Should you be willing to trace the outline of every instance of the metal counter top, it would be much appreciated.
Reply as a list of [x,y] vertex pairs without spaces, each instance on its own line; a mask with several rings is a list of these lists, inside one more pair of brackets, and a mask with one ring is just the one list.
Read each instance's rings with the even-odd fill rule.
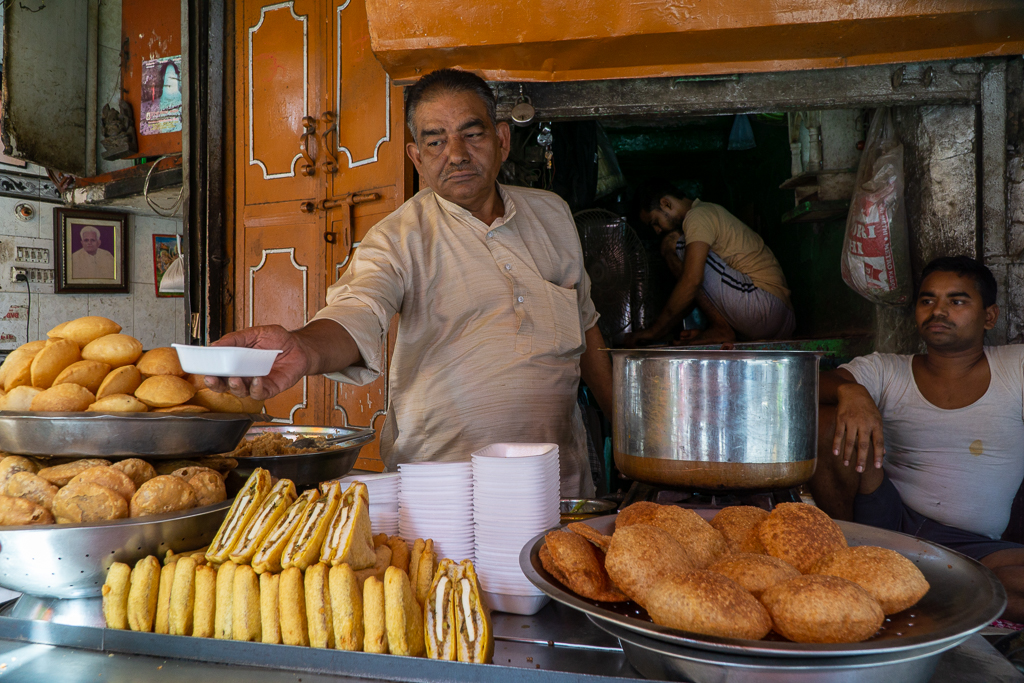
[[[640,676],[629,666],[617,642],[572,609],[552,603],[534,617],[494,614],[495,666],[481,667],[383,655],[350,654],[279,646],[117,632],[0,617],[0,681],[34,682],[51,680],[63,683],[135,683],[139,681],[158,681],[162,683],[266,683],[288,681],[299,683],[345,683],[370,680],[411,681],[519,681],[543,683],[610,683],[636,680]],[[974,636],[959,647],[944,654],[932,683],[1022,683],[1024,678],[981,636]],[[229,665],[193,661],[212,648],[230,649],[237,664]],[[279,655],[292,664],[292,671],[266,668],[269,660]],[[147,644],[150,655],[123,654],[128,645]],[[75,643],[82,649],[42,644],[32,641]],[[153,656],[161,650],[181,657]],[[324,668],[325,656],[331,659],[331,667]]]

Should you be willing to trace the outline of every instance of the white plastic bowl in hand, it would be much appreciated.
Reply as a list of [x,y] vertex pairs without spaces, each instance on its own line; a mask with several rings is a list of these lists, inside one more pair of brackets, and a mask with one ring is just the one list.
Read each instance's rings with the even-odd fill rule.
[[175,344],[171,345],[176,349],[181,367],[184,371],[192,374],[207,375],[219,377],[265,377],[271,372],[275,357],[283,351],[242,347],[206,347]]

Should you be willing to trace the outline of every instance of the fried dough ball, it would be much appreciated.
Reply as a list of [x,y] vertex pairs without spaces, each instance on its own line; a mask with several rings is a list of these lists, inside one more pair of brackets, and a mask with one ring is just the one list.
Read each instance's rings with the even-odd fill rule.
[[197,506],[211,505],[226,500],[226,490],[223,478],[217,471],[206,467],[197,467],[189,466],[174,471],[171,475],[184,479],[195,491],[197,499]]
[[136,487],[131,478],[126,474],[110,466],[94,466],[83,471],[70,480],[68,486],[81,482],[88,482],[97,484],[115,492],[127,501],[134,495]]
[[75,342],[64,339],[57,339],[38,352],[33,358],[30,368],[31,381],[32,385],[42,389],[46,389],[52,386],[55,380],[67,367],[80,360],[79,346]]
[[647,523],[670,533],[686,552],[696,569],[703,569],[728,552],[728,545],[723,535],[693,510],[670,505],[663,505],[653,512],[651,520]]
[[4,495],[16,498],[22,498],[48,510],[52,510],[53,499],[59,489],[49,482],[29,471],[20,471],[11,476],[3,490]]
[[44,390],[34,397],[30,405],[30,411],[43,412],[51,411],[58,412],[78,412],[86,410],[95,400],[95,396],[86,388],[77,384],[59,384]]
[[142,376],[139,370],[133,365],[126,365],[110,371],[101,383],[96,394],[97,400],[108,396],[118,394],[127,394],[132,395],[142,382]]
[[642,606],[646,605],[648,593],[655,583],[666,577],[688,573],[696,568],[681,545],[667,532],[659,528],[644,524],[634,524],[615,531],[605,559],[605,568],[613,583],[627,596]]
[[[604,566],[604,554],[583,537],[574,533],[565,531],[552,531],[545,536],[545,546],[549,552],[540,558],[545,568],[570,590],[584,597],[605,602],[622,602],[627,600],[626,596],[614,586]],[[550,558],[550,564],[545,562],[545,558]]]
[[567,525],[567,529],[584,538],[594,545],[604,553],[606,553],[610,545],[611,540],[611,536],[606,536],[590,526],[581,522],[574,522]]
[[191,486],[183,478],[167,475],[160,475],[146,482],[139,488],[131,499],[130,510],[131,517],[136,517],[161,514],[180,511],[195,508],[197,501],[197,496]]
[[195,393],[194,387],[184,379],[171,375],[156,375],[144,380],[135,392],[135,396],[144,403],[153,408],[165,408],[184,403],[192,398]]
[[710,566],[708,570],[721,574],[733,580],[757,598],[768,588],[778,583],[800,576],[800,572],[790,564],[780,559],[768,555],[751,553],[735,553],[726,556]]
[[767,610],[757,599],[730,578],[711,571],[699,570],[683,575],[668,576],[656,583],[648,595],[647,610],[656,624],[711,636],[757,640],[766,636],[772,628],[772,621]]
[[136,338],[123,334],[108,334],[88,342],[81,350],[81,358],[89,360],[94,360],[106,363],[114,368],[132,364],[142,355],[142,344]]
[[155,468],[149,463],[143,460],[136,458],[129,458],[109,465],[111,468],[116,469],[124,473],[130,478],[137,488],[157,475]]
[[52,511],[57,523],[87,523],[127,518],[128,514],[128,505],[125,499],[114,491],[98,484],[85,481],[67,485],[60,489],[54,497]]
[[804,575],[770,587],[761,596],[760,601],[767,608],[777,632],[792,641],[806,643],[846,643],[861,642],[873,636],[884,621],[885,616],[882,609],[872,596],[857,584],[839,577],[816,575]]
[[810,570],[811,574],[835,576],[852,581],[866,590],[879,604],[886,615],[895,614],[916,604],[930,590],[930,585],[915,564],[896,551],[874,546],[857,546],[843,549],[819,560]]
[[54,524],[54,518],[50,511],[27,499],[0,495],[0,526],[13,526],[43,524]]
[[43,391],[37,388],[26,385],[21,385],[11,389],[1,400],[2,404],[1,408],[6,411],[26,412],[30,410],[32,401]]
[[115,334],[121,331],[122,327],[110,319],[100,316],[86,316],[61,323],[46,333],[49,338],[61,338],[71,340],[82,348],[92,341],[104,336]]
[[109,373],[111,368],[108,364],[90,360],[80,360],[69,365],[57,375],[52,384],[61,384],[68,383],[81,385],[93,393],[97,392],[103,381]]
[[812,505],[801,503],[780,503],[758,527],[758,535],[768,554],[786,561],[793,565],[802,573],[806,573],[822,557],[847,547],[846,539],[837,524],[824,512]]
[[19,472],[27,472],[35,474],[41,469],[36,462],[26,457],[13,455],[8,455],[0,460],[0,493],[2,493],[8,481],[15,474]]
[[129,394],[110,394],[97,400],[88,406],[87,412],[108,412],[129,413],[148,412],[148,406]]
[[65,486],[76,476],[82,472],[92,467],[99,466],[109,466],[110,462],[102,459],[82,459],[44,468],[38,471],[37,475],[59,487]]
[[182,370],[176,350],[171,347],[158,347],[145,352],[137,362],[136,366],[144,377],[160,375],[173,375],[184,378],[187,374]]
[[719,511],[711,521],[711,526],[721,532],[725,538],[731,551],[737,553],[755,553],[766,554],[765,549],[759,538],[757,528],[760,523],[769,516],[768,511],[754,506],[730,506]]
[[615,524],[616,529],[623,528],[635,524],[649,524],[655,513],[661,506],[655,503],[646,501],[639,501],[624,508],[620,511],[616,519]]

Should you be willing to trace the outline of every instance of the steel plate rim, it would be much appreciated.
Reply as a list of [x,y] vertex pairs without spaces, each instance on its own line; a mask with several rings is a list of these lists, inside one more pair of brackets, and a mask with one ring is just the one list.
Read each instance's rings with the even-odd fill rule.
[[218,503],[186,510],[161,514],[89,523],[73,524],[45,524],[6,526],[0,526],[0,539],[9,532],[32,531],[41,533],[50,532],[80,530],[103,529],[115,527],[122,529],[149,524],[170,521],[179,521],[229,508],[235,502],[233,498]]
[[64,420],[96,420],[101,419],[150,420],[191,421],[195,420],[212,421],[236,421],[241,418],[256,421],[264,416],[260,414],[240,413],[222,413],[218,412],[196,413],[116,412],[44,412],[0,411],[0,419],[14,417],[21,419]]
[[[262,463],[275,463],[295,459],[309,459],[321,456],[339,454],[344,451],[357,447],[361,447],[372,441],[377,433],[372,428],[332,427],[314,427],[334,430],[347,429],[355,432],[350,438],[332,445],[329,450],[305,453],[274,455],[276,456],[244,456],[235,458],[241,463],[253,463],[258,466]],[[242,439],[265,433],[290,433],[301,434],[312,426],[295,425],[287,426],[269,426],[257,425],[250,428]],[[224,456],[230,457],[230,453],[225,453]]]
[[[866,643],[836,644],[806,644],[725,638],[695,634],[633,619],[590,604],[549,581],[536,570],[540,566],[539,551],[547,532],[542,532],[527,542],[520,551],[519,558],[520,567],[527,579],[540,590],[556,601],[647,638],[674,645],[700,650],[722,652],[739,656],[759,656],[809,658],[859,656],[907,651],[968,637],[983,628],[1001,615],[1006,603],[1005,591],[993,573],[979,563],[958,553],[916,537],[909,537],[943,552],[960,556],[976,567],[995,594],[996,599],[989,604],[989,610],[976,619],[977,623],[954,632],[935,637],[927,636],[912,636],[874,641],[880,645],[865,648]],[[848,526],[903,536],[908,535],[836,520],[841,528]],[[582,521],[586,524],[607,523],[617,518],[617,514]]]

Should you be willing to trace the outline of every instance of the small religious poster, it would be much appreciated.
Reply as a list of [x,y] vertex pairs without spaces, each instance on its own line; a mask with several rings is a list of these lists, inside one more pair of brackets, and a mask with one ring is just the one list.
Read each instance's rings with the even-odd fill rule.
[[140,128],[140,135],[153,135],[182,131],[182,97],[180,88],[181,80],[181,55],[170,57],[163,57],[142,61],[142,82]]

